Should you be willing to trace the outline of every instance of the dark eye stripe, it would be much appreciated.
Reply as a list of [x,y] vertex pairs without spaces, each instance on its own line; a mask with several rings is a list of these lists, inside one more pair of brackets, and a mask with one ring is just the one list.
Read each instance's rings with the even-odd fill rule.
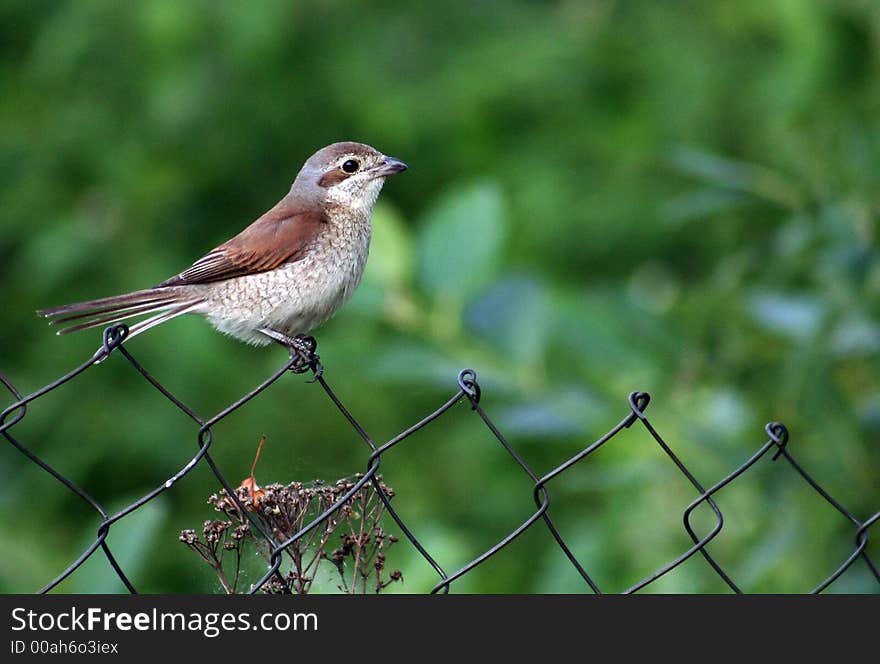
[[347,179],[350,175],[337,168],[333,168],[333,169],[322,174],[318,181],[318,185],[324,188],[332,186]]

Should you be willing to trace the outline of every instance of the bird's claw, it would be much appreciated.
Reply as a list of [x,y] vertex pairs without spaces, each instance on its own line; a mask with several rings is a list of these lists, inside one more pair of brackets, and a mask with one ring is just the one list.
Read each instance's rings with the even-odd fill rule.
[[315,376],[311,383],[317,380],[323,375],[323,367],[320,361],[319,355],[315,352],[317,347],[317,343],[314,337],[303,335],[298,335],[291,338],[289,347],[291,362],[290,371],[296,374],[300,374],[305,373],[310,370],[314,372]]

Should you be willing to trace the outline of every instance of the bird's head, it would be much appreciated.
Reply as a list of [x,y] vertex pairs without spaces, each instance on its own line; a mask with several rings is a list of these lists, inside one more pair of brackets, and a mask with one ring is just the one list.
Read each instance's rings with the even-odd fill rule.
[[405,162],[385,155],[368,145],[354,142],[342,142],[332,144],[317,151],[306,161],[291,188],[291,195],[306,198],[318,202],[342,205],[347,207],[371,209],[387,177],[407,169]]

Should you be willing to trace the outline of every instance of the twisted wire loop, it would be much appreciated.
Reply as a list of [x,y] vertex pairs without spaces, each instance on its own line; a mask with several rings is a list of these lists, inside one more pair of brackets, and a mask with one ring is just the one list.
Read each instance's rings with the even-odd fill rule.
[[[129,328],[123,323],[105,328],[100,348],[86,361],[40,389],[24,396],[7,377],[0,374],[0,381],[14,401],[0,413],[0,434],[19,452],[94,510],[99,520],[94,541],[38,592],[45,593],[57,587],[100,549],[115,574],[131,594],[137,591],[112,553],[106,539],[113,525],[175,486],[202,462],[207,465],[237,508],[270,547],[269,565],[261,578],[250,586],[249,593],[260,592],[273,577],[284,592],[292,592],[288,581],[281,571],[285,555],[292,557],[291,546],[327,521],[369,483],[402,534],[440,577],[430,592],[449,593],[453,583],[483,565],[540,521],[590,591],[600,595],[600,587],[563,538],[550,516],[550,482],[588,459],[591,454],[639,423],[698,494],[684,509],[682,522],[693,545],[623,593],[634,593],[650,585],[698,553],[734,593],[743,592],[730,575],[710,553],[707,546],[723,529],[724,517],[714,495],[745,474],[773,449],[772,462],[783,458],[797,475],[848,521],[853,530],[854,548],[844,561],[810,592],[819,593],[828,588],[861,557],[879,586],[880,570],[867,552],[869,531],[880,519],[880,511],[861,521],[829,494],[790,454],[788,428],[776,421],[765,425],[767,439],[748,459],[706,490],[648,419],[646,410],[652,398],[645,392],[632,392],[628,398],[628,413],[606,433],[543,475],[537,474],[497,426],[482,404],[482,390],[474,369],[463,369],[457,377],[457,390],[434,411],[379,445],[328,384],[313,337],[300,337],[287,362],[251,390],[210,417],[202,417],[168,389],[125,348]],[[25,418],[32,403],[60,388],[116,353],[173,406],[197,424],[196,451],[175,473],[113,515],[70,478],[43,459],[14,436],[11,430]],[[313,377],[306,382],[317,385],[368,449],[365,472],[337,501],[284,541],[277,541],[263,522],[244,506],[238,494],[211,457],[210,448],[214,442],[213,427],[224,418],[242,408],[288,374],[310,373]],[[535,509],[494,545],[450,573],[429,552],[381,488],[377,474],[384,456],[426,427],[432,426],[459,403],[466,403],[508,457],[529,480]],[[705,503],[715,516],[715,524],[701,537],[691,523],[692,513]]]

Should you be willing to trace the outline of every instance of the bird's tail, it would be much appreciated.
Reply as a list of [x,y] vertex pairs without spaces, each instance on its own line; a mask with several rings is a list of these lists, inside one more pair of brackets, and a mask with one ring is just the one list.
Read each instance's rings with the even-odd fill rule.
[[50,325],[66,325],[57,331],[59,335],[111,324],[133,317],[149,314],[156,314],[136,323],[129,328],[128,339],[172,318],[190,311],[200,304],[202,300],[192,299],[181,299],[180,294],[171,289],[149,289],[126,294],[60,306],[37,311],[38,315],[50,319]]

